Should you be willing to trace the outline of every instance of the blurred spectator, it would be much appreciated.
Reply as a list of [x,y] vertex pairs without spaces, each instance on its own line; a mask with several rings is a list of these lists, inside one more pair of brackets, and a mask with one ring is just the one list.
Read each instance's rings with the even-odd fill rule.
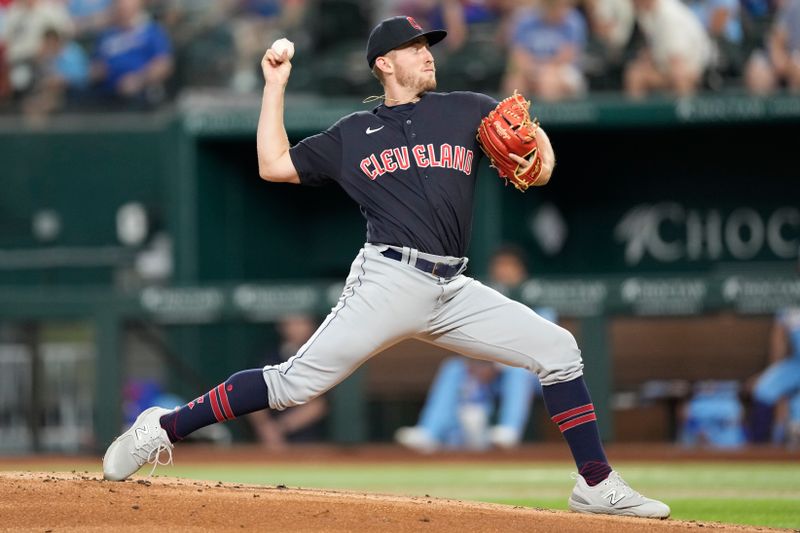
[[483,31],[493,34],[502,16],[505,2],[494,0],[441,0],[438,7],[430,14],[431,25],[422,27],[441,28],[447,30],[448,36],[444,43],[449,50],[457,50],[464,46],[470,37],[471,33]]
[[118,101],[150,106],[161,103],[166,97],[165,83],[172,73],[173,63],[170,40],[163,28],[151,19],[143,9],[142,0],[116,0],[114,24],[99,37],[92,67],[92,76],[94,80],[100,82],[102,95],[113,101]]
[[585,0],[585,5],[591,30],[594,35],[605,47],[610,57],[619,57],[630,41],[634,31],[635,15],[632,0]]
[[587,31],[586,22],[571,0],[541,0],[539,6],[520,10],[516,16],[516,24],[511,30],[510,54],[508,68],[503,84],[503,92],[509,94],[516,89],[524,94],[550,101],[573,97],[583,94],[586,89],[586,82],[581,67],[582,58],[587,42]]
[[174,45],[175,62],[177,83],[181,86],[227,86],[230,82],[233,71],[237,61],[233,43],[232,27],[228,22],[238,7],[238,0],[161,0],[159,7],[160,19],[166,28]]
[[113,16],[113,8],[114,0],[66,0],[66,4],[69,12],[75,24],[76,30],[76,37],[80,40],[90,41],[94,39],[100,32],[111,24]]
[[784,85],[793,91],[800,91],[800,0],[785,0],[777,14],[775,22],[768,34],[766,41],[767,48],[766,52],[759,50],[752,55],[746,68],[746,85],[750,92],[757,94],[768,94],[776,90],[780,85]]
[[[328,410],[327,400],[321,395],[307,403],[281,411],[262,410],[252,413],[247,417],[261,443],[269,449],[284,449],[288,442],[307,442],[321,439],[321,423]],[[277,352],[264,361],[264,365],[280,364],[298,353],[316,330],[316,324],[312,318],[304,315],[285,316],[277,325],[280,341]]]
[[439,16],[437,12],[441,2],[440,0],[384,0],[375,4],[373,11],[371,20],[369,25],[372,27],[386,18],[397,16],[409,16],[413,18],[424,28],[434,29],[436,23],[441,23],[441,16],[437,21],[433,18]]
[[54,28],[49,28],[45,33],[44,39],[35,66],[35,81],[31,93],[23,103],[23,110],[28,116],[42,117],[63,107],[67,99],[86,89],[89,79],[89,61],[84,51],[77,43],[67,40]]
[[286,32],[300,24],[305,10],[305,0],[239,0],[233,24],[233,34],[236,53],[236,65],[231,87],[238,92],[251,92],[261,85],[258,66],[265,52],[276,39],[285,36]]
[[66,38],[71,38],[74,28],[68,12],[62,2],[46,0],[15,0],[6,13],[5,20],[6,58],[10,68],[9,77],[13,91],[19,94],[29,91],[32,87],[34,82],[34,64],[40,51],[45,31],[49,28],[53,28]]
[[7,12],[12,0],[0,0],[0,105],[10,96],[11,90],[9,80],[9,72],[7,58],[7,50],[5,30],[5,22]]
[[778,5],[781,0],[740,0],[741,18],[744,37],[744,48],[747,56],[756,49],[763,47],[764,42],[764,38],[767,34],[773,22]]
[[703,76],[711,61],[711,42],[701,23],[688,7],[679,0],[634,0],[638,23],[646,42],[646,46],[626,68],[624,83],[627,94],[633,98],[644,98],[650,91],[663,90],[680,97],[693,94],[700,86]]
[[5,58],[5,51],[4,46],[0,43],[0,108],[2,108],[5,102],[10,99],[11,89],[9,79],[8,67]]
[[742,58],[743,48],[743,30],[741,21],[739,0],[690,0],[686,2],[702,23],[713,43],[714,64],[714,70],[722,75],[730,77],[740,75],[743,62]]
[[583,72],[588,77],[588,86],[598,90],[621,90],[624,66],[634,54],[639,45],[637,41],[641,39],[641,34],[636,29],[634,8],[631,0],[584,0],[583,4],[590,30],[583,66]]
[[161,0],[157,5],[161,23],[169,30],[170,36],[175,43],[186,44],[197,35],[201,35],[216,25],[224,26],[227,19],[237,8],[238,0]]
[[773,325],[770,341],[770,364],[757,379],[753,388],[753,403],[751,411],[751,424],[752,440],[757,443],[770,442],[775,435],[776,440],[782,440],[784,431],[773,432],[774,411],[779,402],[789,402],[791,406],[790,414],[793,418],[788,423],[789,427],[800,423],[800,308],[788,308],[777,313]]
[[[398,429],[394,437],[398,443],[426,454],[442,448],[460,448],[480,450],[490,447],[510,448],[519,444],[523,437],[535,392],[540,386],[537,377],[528,370],[462,357],[451,357],[443,362],[433,382],[417,425]],[[490,278],[495,288],[504,292],[517,287],[528,278],[522,253],[517,248],[508,246],[495,251],[490,264]],[[537,310],[544,319],[555,320],[555,314],[551,309]]]
[[[372,13],[375,4],[361,0],[317,0],[309,3],[308,13],[304,20],[303,28],[309,38],[306,44],[308,54],[296,54],[289,83],[296,91],[305,89],[325,95],[339,95],[343,94],[364,95],[373,90],[375,80],[370,71],[364,68],[364,45],[371,27]],[[298,31],[298,37],[303,34]],[[312,62],[306,62],[310,58]]]
[[5,30],[5,22],[8,10],[13,2],[13,0],[0,0],[0,47],[4,47],[6,39]]
[[744,411],[739,398],[739,384],[735,381],[705,381],[695,384],[694,393],[684,409],[680,437],[681,444],[688,446],[704,446],[727,449],[741,448],[746,442],[746,438],[743,425]]

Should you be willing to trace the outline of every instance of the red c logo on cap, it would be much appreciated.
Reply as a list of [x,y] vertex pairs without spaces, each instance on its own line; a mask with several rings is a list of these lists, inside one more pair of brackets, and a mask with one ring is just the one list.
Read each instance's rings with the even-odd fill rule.
[[422,27],[417,23],[413,17],[406,17],[407,20],[412,27],[420,31],[422,31]]

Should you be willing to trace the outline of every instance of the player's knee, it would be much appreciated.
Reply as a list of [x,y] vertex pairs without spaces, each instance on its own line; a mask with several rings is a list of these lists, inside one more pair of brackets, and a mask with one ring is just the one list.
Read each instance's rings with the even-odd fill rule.
[[760,403],[768,405],[774,405],[780,399],[780,393],[776,393],[777,389],[774,384],[764,379],[759,379],[753,389],[753,399]]
[[287,408],[303,405],[309,402],[321,394],[302,387],[297,387],[275,386],[274,390],[269,390],[269,404],[272,409],[283,410]]
[[280,364],[275,366],[265,366],[262,371],[267,387],[267,392],[270,409],[282,410],[287,408],[305,404],[317,396],[321,394],[312,384],[294,379],[293,376],[288,376]]
[[543,386],[546,385],[571,380],[582,375],[583,365],[580,350],[573,335],[566,329],[556,326],[553,332],[552,343],[550,349],[550,354],[537,373]]
[[568,364],[575,363],[579,363],[581,360],[580,350],[573,334],[564,328],[559,327],[555,339],[555,351],[560,354],[560,359]]

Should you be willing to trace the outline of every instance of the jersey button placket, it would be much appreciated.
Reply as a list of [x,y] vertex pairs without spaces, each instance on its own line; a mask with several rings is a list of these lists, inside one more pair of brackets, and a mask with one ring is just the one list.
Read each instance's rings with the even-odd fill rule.
[[[411,144],[414,139],[415,139],[417,135],[415,134],[417,133],[412,130],[410,130],[408,134],[409,138],[409,143]],[[412,120],[410,119],[405,120],[406,126],[408,129],[412,124]],[[427,173],[423,173],[423,177],[427,179],[428,177]]]

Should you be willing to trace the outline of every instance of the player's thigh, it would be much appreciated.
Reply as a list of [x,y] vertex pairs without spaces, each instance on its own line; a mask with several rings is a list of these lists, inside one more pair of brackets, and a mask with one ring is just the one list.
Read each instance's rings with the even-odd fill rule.
[[[264,375],[269,393],[270,407],[279,409],[302,404],[322,394],[343,380],[368,359],[403,338],[399,330],[379,321],[381,314],[359,313],[355,300],[349,300],[345,307],[333,311],[309,340],[295,355],[279,365],[264,367]],[[389,319],[388,313],[384,318]]]
[[470,280],[453,297],[441,311],[423,339],[461,354],[480,359],[495,361],[512,366],[525,368],[538,374],[543,385],[574,379],[580,375],[583,367],[579,349],[573,335],[563,328],[541,317],[529,308],[474,280]]
[[347,377],[370,357],[418,331],[423,321],[424,311],[420,307],[417,288],[398,275],[386,271],[384,266],[362,251],[352,268],[341,297],[338,303],[317,330],[295,355],[280,365],[264,367],[264,375],[269,393],[270,407],[280,409],[301,404],[323,393]]

